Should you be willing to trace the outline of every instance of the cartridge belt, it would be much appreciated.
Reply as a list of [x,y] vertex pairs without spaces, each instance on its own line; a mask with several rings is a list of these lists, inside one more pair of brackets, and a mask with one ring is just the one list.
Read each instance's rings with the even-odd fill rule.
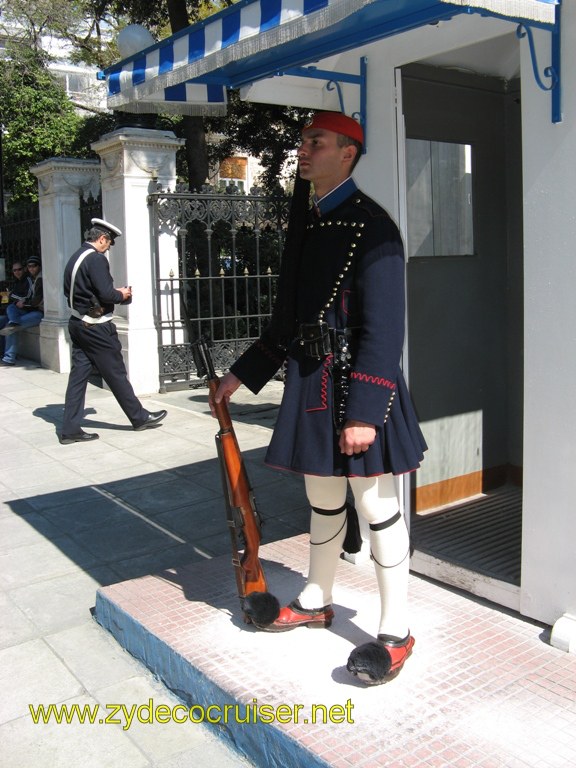
[[344,338],[348,341],[352,338],[353,334],[354,328],[338,329],[330,328],[327,322],[323,321],[319,321],[312,323],[304,323],[299,325],[297,340],[303,349],[305,355],[314,359],[322,360],[328,355],[335,352],[340,346],[338,340],[340,338]]

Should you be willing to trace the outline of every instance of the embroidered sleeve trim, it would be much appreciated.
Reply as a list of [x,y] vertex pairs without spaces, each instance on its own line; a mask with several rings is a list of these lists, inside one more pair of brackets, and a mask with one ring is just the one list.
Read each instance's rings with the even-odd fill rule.
[[370,384],[374,384],[378,386],[382,386],[393,391],[396,389],[396,384],[393,382],[387,379],[353,371],[350,378]]

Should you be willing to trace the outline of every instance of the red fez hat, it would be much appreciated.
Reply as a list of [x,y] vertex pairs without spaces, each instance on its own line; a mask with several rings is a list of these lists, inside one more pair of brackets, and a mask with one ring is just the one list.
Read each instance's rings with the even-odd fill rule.
[[337,112],[320,112],[315,115],[310,123],[304,126],[303,130],[307,130],[315,128],[329,130],[356,140],[361,144],[364,144],[364,135],[362,127],[356,120],[341,113]]

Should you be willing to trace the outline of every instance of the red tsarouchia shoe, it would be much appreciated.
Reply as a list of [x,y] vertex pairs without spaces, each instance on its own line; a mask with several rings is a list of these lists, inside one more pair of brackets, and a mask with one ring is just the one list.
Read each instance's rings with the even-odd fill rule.
[[285,632],[301,626],[306,626],[310,628],[329,628],[334,617],[334,612],[330,604],[318,609],[306,609],[301,606],[298,600],[295,600],[287,606],[282,608],[277,619],[273,622],[265,626],[259,626],[260,629],[270,632]]
[[348,659],[347,668],[351,673],[368,685],[377,685],[385,683],[391,680],[399,674],[406,660],[411,654],[415,641],[409,632],[406,637],[401,639],[390,635],[379,634],[376,641],[369,642],[353,650]]

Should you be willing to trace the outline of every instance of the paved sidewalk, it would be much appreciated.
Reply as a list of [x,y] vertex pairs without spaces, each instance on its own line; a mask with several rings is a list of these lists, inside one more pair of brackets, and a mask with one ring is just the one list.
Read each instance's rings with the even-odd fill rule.
[[[110,392],[90,385],[87,400],[86,430],[99,432],[101,439],[88,445],[60,446],[55,433],[60,429],[67,376],[42,369],[24,360],[18,366],[0,369],[0,610],[0,764],[5,768],[27,768],[32,765],[59,768],[127,768],[240,767],[251,765],[206,727],[198,724],[134,724],[126,730],[119,724],[34,724],[28,705],[69,704],[88,705],[166,703],[173,706],[180,701],[94,621],[92,614],[98,588],[183,563],[197,563],[228,552],[229,538],[225,525],[219,475],[214,462],[216,422],[207,413],[206,390],[178,392],[145,400],[152,411],[166,406],[170,414],[161,427],[134,433]],[[283,522],[281,511],[302,505],[302,497],[285,487],[284,479],[262,470],[261,449],[268,441],[269,429],[249,423],[255,418],[254,408],[236,407],[239,433],[259,483],[281,484],[283,500],[278,505],[278,517],[269,523],[270,536],[290,536],[301,531],[297,524]],[[260,400],[258,421],[271,419],[275,404]]]
[[[133,433],[110,393],[90,386],[86,430],[97,430],[102,439],[87,445],[60,446],[57,439],[67,378],[29,364],[0,370],[0,595],[2,614],[0,629],[0,764],[4,767],[162,768],[250,766],[249,762],[199,724],[137,722],[136,706],[178,705],[180,701],[122,647],[127,647],[186,701],[235,707],[246,716],[255,702],[274,708],[300,706],[304,718],[272,724],[234,723],[216,727],[260,768],[353,768],[564,768],[576,764],[576,657],[548,646],[546,627],[415,575],[411,577],[412,628],[417,642],[413,656],[397,681],[372,689],[361,686],[343,669],[350,649],[371,637],[375,596],[371,564],[340,563],[335,598],[336,618],[330,631],[297,630],[280,636],[257,632],[240,621],[214,445],[215,421],[208,415],[205,390],[166,393],[147,400],[152,411],[165,406],[170,415],[158,429]],[[263,467],[262,459],[282,387],[272,382],[255,402],[250,394],[236,398],[232,408],[236,431],[266,524],[262,557],[270,587],[283,602],[292,598],[306,573],[308,511],[299,479]],[[29,704],[101,705],[115,705],[134,716],[130,728],[117,724],[33,724]],[[335,719],[313,725],[308,717],[314,707],[328,707]],[[93,620],[93,606],[110,634]]]

